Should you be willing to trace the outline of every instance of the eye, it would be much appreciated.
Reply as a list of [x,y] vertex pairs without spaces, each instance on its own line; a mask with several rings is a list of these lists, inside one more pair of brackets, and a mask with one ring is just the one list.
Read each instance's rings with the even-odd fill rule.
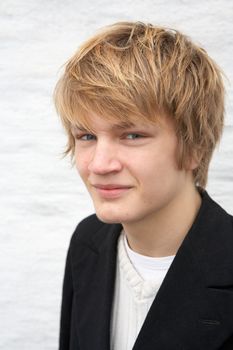
[[140,134],[136,133],[130,133],[126,135],[126,139],[135,140],[133,139],[143,138],[144,136]]
[[76,137],[74,137],[78,140],[85,141],[91,141],[96,139],[96,137],[94,135],[90,134],[82,134],[80,135],[76,135]]

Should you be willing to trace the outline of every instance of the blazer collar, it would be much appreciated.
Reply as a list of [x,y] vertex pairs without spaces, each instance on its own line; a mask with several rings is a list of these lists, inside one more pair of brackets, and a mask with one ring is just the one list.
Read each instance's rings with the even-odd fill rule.
[[[204,192],[202,196],[202,203],[197,216],[190,230],[183,241],[157,294],[135,343],[133,350],[172,349],[189,350],[218,348],[233,331],[232,321],[232,314],[229,310],[229,305],[233,306],[233,275],[232,250],[233,244],[232,225],[230,216]],[[80,247],[79,257],[74,265],[73,272],[73,280],[78,282],[75,291],[75,302],[78,319],[78,335],[81,349],[93,349],[110,350],[110,331],[111,309],[113,299],[116,263],[117,242],[122,226],[117,224],[115,225],[103,225],[101,229],[92,236],[92,241]]]

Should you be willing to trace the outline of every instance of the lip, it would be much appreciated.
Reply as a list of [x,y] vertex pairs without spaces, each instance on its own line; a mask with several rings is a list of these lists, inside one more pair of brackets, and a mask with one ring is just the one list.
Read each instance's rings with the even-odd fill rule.
[[94,187],[98,189],[108,190],[119,189],[123,189],[130,188],[130,186],[123,185],[119,184],[93,184]]
[[94,184],[93,186],[96,190],[99,195],[104,198],[108,199],[121,197],[123,195],[132,188],[131,186],[127,186],[118,184],[105,184],[107,185],[99,184]]

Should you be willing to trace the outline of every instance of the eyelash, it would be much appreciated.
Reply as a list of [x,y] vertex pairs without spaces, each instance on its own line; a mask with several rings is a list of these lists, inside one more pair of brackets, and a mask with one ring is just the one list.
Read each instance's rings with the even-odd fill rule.
[[[77,135],[75,137],[76,140],[85,141],[92,141],[96,139],[96,136],[91,134],[87,134],[89,133],[85,134]],[[143,138],[146,136],[139,133],[131,132],[133,133],[128,133],[122,136],[123,140],[124,138],[128,140],[133,140],[141,138]],[[131,134],[131,136],[133,135],[134,137],[129,137]],[[92,138],[87,138],[90,137]]]

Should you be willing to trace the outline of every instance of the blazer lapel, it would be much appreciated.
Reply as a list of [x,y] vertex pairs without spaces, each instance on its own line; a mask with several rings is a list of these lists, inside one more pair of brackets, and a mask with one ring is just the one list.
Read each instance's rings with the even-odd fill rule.
[[154,349],[179,350],[198,350],[218,349],[233,332],[233,266],[232,262],[233,244],[232,223],[229,215],[213,201],[205,191],[200,210],[194,223],[180,247],[151,307],[133,348],[133,350],[150,350]]
[[85,350],[93,349],[98,350],[110,350],[110,329],[111,307],[114,289],[117,240],[121,230],[121,225],[103,225],[101,229],[96,233],[94,233],[92,242],[88,244],[80,242],[77,246],[75,262],[73,268],[74,289],[74,300],[76,312],[78,316],[77,324],[78,338],[80,349]]

